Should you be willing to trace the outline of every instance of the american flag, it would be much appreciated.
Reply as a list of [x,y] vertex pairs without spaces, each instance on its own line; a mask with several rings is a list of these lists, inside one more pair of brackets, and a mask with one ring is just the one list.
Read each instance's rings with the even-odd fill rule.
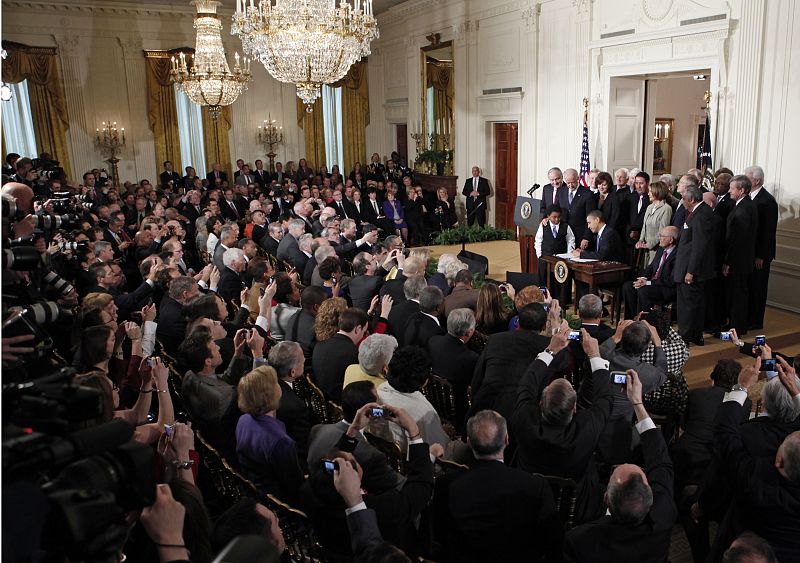
[[588,178],[589,180],[590,160],[588,134],[588,113],[584,112],[582,144],[580,168],[580,179],[582,186],[589,187]]
[[713,190],[714,181],[713,170],[713,163],[711,151],[710,126],[710,118],[707,111],[702,147],[701,146],[698,151],[697,167],[704,171],[703,186],[708,191]]

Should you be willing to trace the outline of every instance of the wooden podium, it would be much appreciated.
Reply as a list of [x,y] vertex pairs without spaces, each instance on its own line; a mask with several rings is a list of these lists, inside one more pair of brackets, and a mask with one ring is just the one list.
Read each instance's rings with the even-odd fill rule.
[[520,260],[522,272],[538,274],[538,259],[535,252],[535,236],[541,221],[540,211],[540,200],[524,196],[518,196],[516,200],[514,217],[518,230],[518,238],[520,249]]

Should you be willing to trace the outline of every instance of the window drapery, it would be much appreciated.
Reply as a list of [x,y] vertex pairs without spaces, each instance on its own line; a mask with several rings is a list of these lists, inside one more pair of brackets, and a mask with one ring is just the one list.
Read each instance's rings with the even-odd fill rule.
[[304,104],[300,98],[297,98],[297,122],[299,127],[304,130],[305,146],[305,157],[309,166],[315,170],[326,164],[326,156],[324,122],[324,112],[323,110],[322,97],[315,99],[312,112],[307,112]]
[[342,169],[344,169],[344,164],[342,140],[342,88],[333,88],[327,85],[322,85],[322,93],[324,121],[324,129],[326,152],[326,161],[328,166],[338,165]]
[[211,118],[208,107],[202,107],[202,118],[205,154],[206,169],[211,171],[211,165],[218,162],[227,173],[229,178],[233,178],[231,171],[231,159],[229,137],[229,132],[231,128],[231,113],[230,106],[223,106],[217,119],[215,120]]
[[[68,178],[73,178],[67,141],[67,131],[69,127],[69,120],[66,108],[64,86],[61,80],[57,50],[53,48],[32,47],[10,42],[3,42],[2,45],[8,55],[2,66],[2,81],[11,84],[17,84],[26,79],[30,102],[30,108],[36,142],[39,151],[49,153],[54,159],[59,161]],[[38,157],[38,154],[25,156]]]
[[38,153],[26,79],[16,84],[9,84],[12,94],[12,98],[0,104],[2,111],[3,155],[13,152],[24,156],[35,157]]
[[175,168],[183,176],[186,166],[193,166],[198,176],[202,178],[206,173],[204,142],[204,131],[201,108],[189,100],[185,93],[175,88],[176,105],[182,162],[182,166]]
[[148,100],[148,117],[149,125],[154,137],[156,164],[156,170],[161,170],[164,161],[170,161],[174,163],[182,163],[176,99],[173,84],[170,77],[171,63],[171,56],[178,51],[149,51],[145,50]]

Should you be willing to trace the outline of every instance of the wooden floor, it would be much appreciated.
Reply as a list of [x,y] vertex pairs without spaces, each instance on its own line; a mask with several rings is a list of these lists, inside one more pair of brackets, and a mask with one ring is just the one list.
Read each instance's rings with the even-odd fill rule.
[[[690,357],[683,371],[691,388],[708,384],[709,376],[716,362],[722,358],[733,358],[744,364],[753,360],[741,354],[730,342],[723,342],[706,334],[706,345],[702,347],[692,346],[690,350]],[[772,348],[788,355],[800,354],[800,315],[778,309],[768,307],[763,332]],[[495,241],[491,242],[467,244],[466,249],[486,256],[489,260],[489,278],[505,281],[507,271],[520,272],[519,244],[515,241]],[[448,252],[456,254],[461,250],[460,245],[431,247],[431,254],[436,257]],[[748,334],[744,340],[751,341],[755,334]]]

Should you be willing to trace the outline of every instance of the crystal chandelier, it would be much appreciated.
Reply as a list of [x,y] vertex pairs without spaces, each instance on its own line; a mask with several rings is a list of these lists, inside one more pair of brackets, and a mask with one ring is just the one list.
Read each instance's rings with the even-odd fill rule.
[[216,12],[220,2],[215,0],[196,0],[189,3],[195,5],[197,14],[194,24],[196,30],[196,46],[191,65],[187,66],[185,53],[181,53],[177,59],[173,56],[171,75],[176,86],[185,93],[193,103],[203,106],[208,106],[211,117],[215,120],[219,115],[221,106],[231,105],[246,89],[251,77],[249,59],[245,58],[240,65],[239,53],[235,53],[235,64],[232,72],[229,68],[221,38],[222,24]]
[[297,93],[310,113],[313,103],[320,94],[320,85],[336,82],[345,76],[353,63],[370,54],[370,42],[379,35],[370,0],[341,0],[336,8],[336,0],[274,0],[259,0],[257,5],[251,0],[237,0],[237,8],[230,31],[241,38],[244,53],[259,60],[273,77],[279,81],[296,85]]

